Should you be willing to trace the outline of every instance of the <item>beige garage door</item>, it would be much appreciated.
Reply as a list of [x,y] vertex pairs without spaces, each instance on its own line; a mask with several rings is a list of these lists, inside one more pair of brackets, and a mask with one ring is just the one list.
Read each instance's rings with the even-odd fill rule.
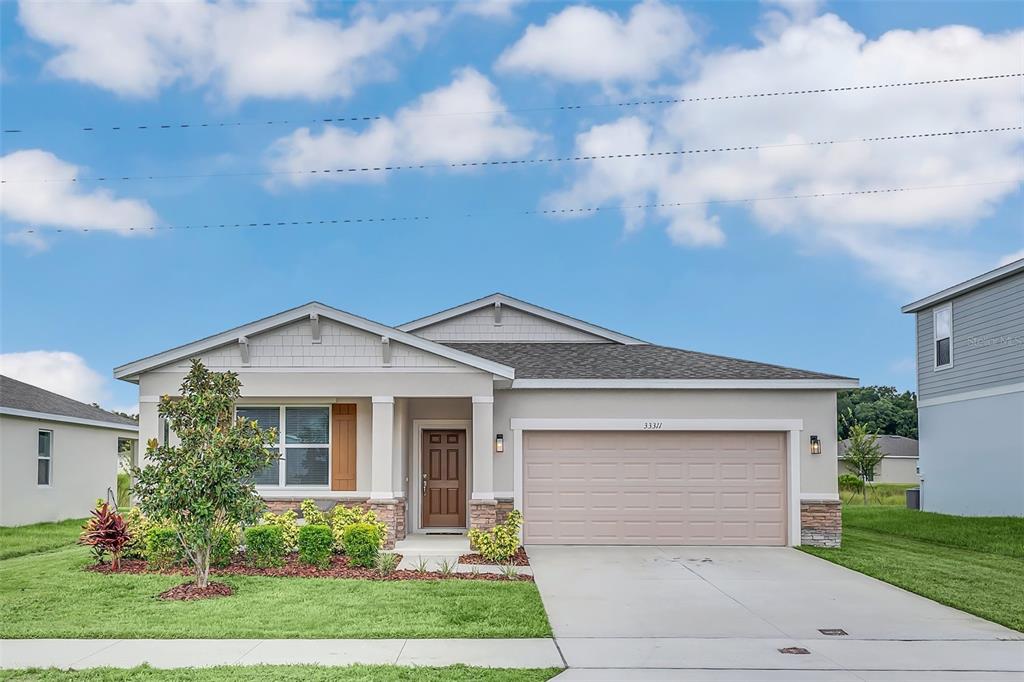
[[786,541],[786,489],[785,434],[765,432],[576,432],[537,431],[524,433],[524,541],[536,544],[645,544],[784,545]]

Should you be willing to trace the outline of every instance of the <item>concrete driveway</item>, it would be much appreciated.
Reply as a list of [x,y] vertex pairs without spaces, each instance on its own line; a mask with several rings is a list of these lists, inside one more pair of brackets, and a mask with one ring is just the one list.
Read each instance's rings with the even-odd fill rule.
[[[1022,634],[912,594],[895,587],[790,548],[634,547],[580,547],[530,546],[531,564],[561,652],[571,669],[557,679],[794,680],[916,680],[1024,680],[1024,638]],[[777,650],[791,646],[806,649],[808,654],[783,654]],[[842,629],[847,635],[825,635],[821,629]]]

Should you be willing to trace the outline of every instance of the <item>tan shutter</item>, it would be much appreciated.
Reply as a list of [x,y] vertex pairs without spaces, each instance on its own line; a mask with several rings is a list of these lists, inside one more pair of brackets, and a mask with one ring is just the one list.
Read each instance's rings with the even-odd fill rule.
[[331,483],[331,490],[348,491],[356,490],[356,404],[333,404],[332,409],[331,442],[331,466],[332,470]]

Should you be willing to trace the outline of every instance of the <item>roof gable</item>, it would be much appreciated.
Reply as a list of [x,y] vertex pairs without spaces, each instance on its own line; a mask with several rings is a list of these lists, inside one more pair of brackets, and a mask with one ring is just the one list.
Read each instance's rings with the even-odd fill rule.
[[[312,302],[275,315],[252,322],[188,344],[117,367],[114,371],[115,378],[136,381],[139,374],[164,366],[193,358],[232,345],[239,345],[243,339],[247,348],[251,342],[255,347],[265,342],[274,343],[266,335],[294,323],[328,321],[394,342],[399,345],[497,375],[504,378],[514,378],[514,369],[499,363],[466,353],[367,319],[316,302]],[[248,364],[236,363],[239,368],[252,366],[251,357]],[[231,349],[232,354],[238,357],[238,350]],[[401,359],[403,351],[399,348],[397,355]],[[272,362],[264,366],[277,366]]]
[[491,295],[400,325],[398,329],[431,339],[446,342],[550,342],[644,344],[641,340],[499,293]]

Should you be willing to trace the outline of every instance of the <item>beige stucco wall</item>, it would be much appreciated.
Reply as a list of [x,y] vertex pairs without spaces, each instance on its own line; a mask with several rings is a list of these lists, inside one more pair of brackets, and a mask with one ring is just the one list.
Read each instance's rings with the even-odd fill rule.
[[[118,469],[117,438],[137,438],[136,432],[64,423],[60,422],[2,415],[0,419],[0,525],[8,526],[86,517],[98,498],[106,498],[108,486],[116,491],[116,477]],[[53,430],[51,486],[37,486],[37,434],[40,429]]]
[[[917,472],[918,458],[905,458],[885,457],[876,469],[875,483],[919,483],[919,478]],[[843,462],[842,470],[847,473],[849,469]]]
[[[496,433],[504,433],[507,445],[504,453],[494,455],[494,488],[496,492],[513,491],[513,457],[511,443],[511,418],[632,418],[691,419],[706,418],[727,419],[803,419],[804,431],[801,440],[801,493],[836,495],[837,487],[836,391],[824,390],[495,390],[494,428]],[[810,455],[809,437],[813,433],[822,440],[822,455]]]

